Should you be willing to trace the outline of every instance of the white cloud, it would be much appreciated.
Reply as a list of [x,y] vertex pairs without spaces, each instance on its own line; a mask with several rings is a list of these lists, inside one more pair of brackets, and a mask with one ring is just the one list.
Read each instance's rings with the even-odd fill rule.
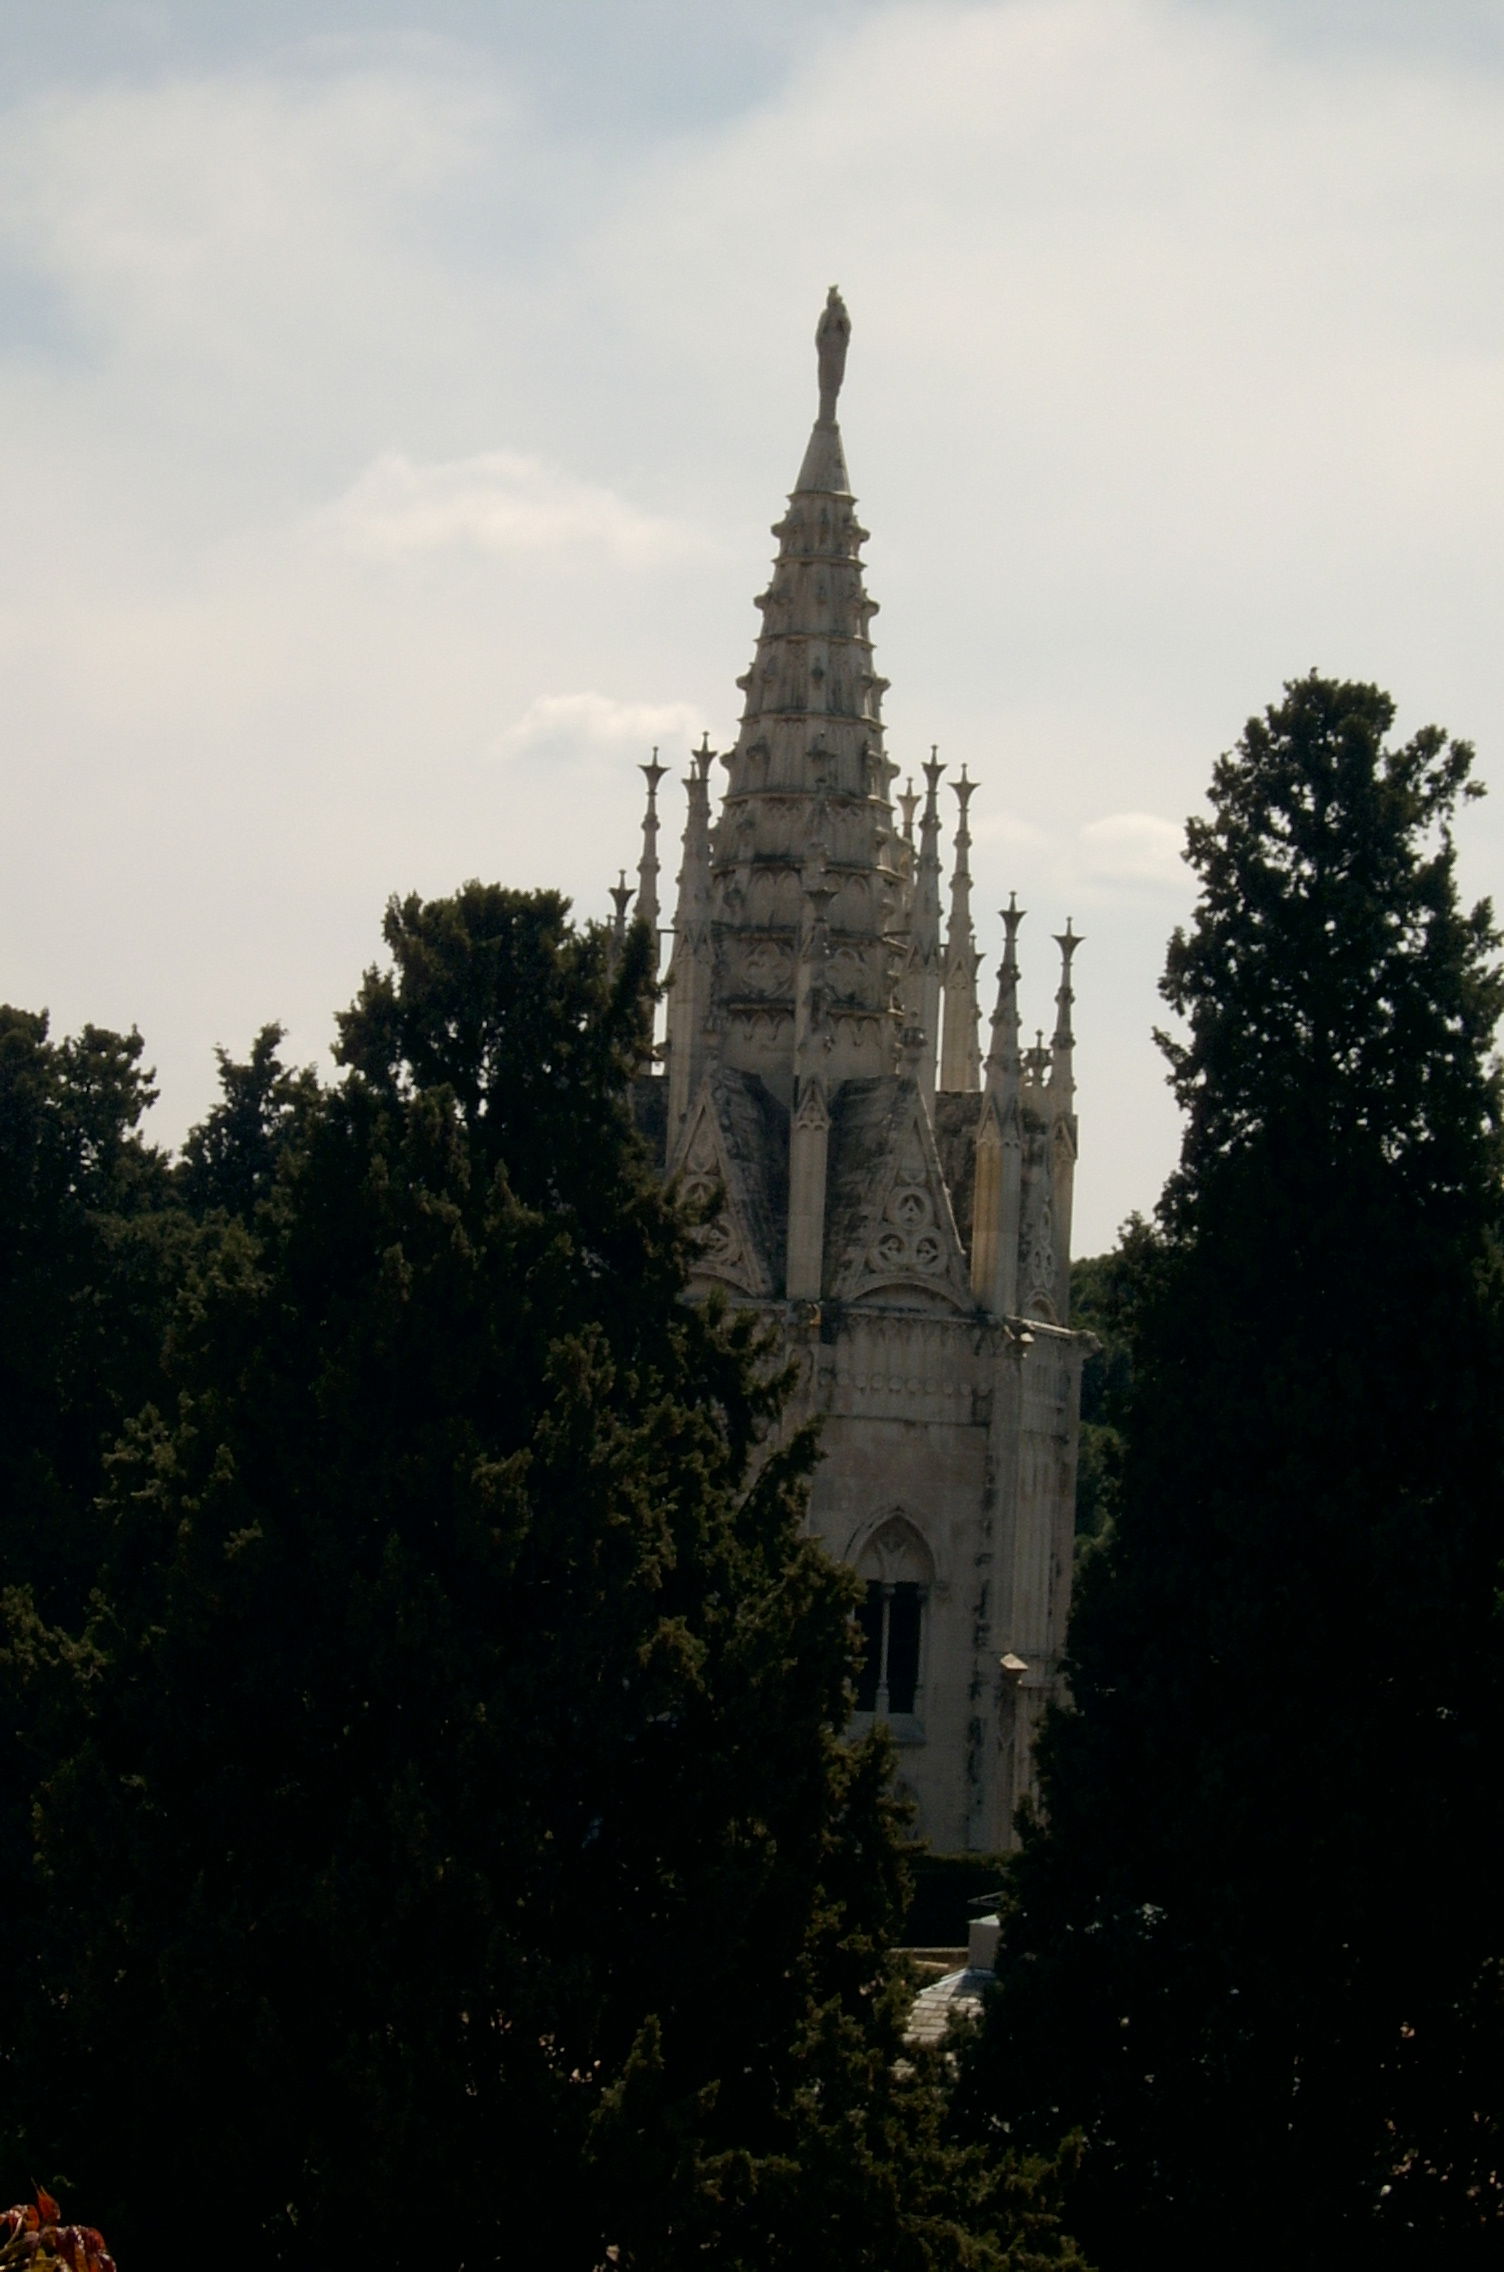
[[591,692],[537,697],[499,739],[498,750],[508,760],[565,767],[626,768],[633,762],[647,762],[656,749],[673,769],[697,742],[703,729],[700,715],[691,703],[650,703],[616,700]]
[[973,844],[990,849],[1041,851],[1050,843],[1050,831],[1014,811],[1004,808],[973,814],[969,822]]
[[458,546],[496,554],[586,549],[633,567],[653,565],[702,549],[693,531],[666,518],[642,512],[610,490],[577,480],[527,454],[495,450],[448,462],[421,464],[394,450],[377,458],[338,500],[313,518],[311,532],[367,556],[386,560]]
[[1081,827],[1078,838],[1083,873],[1089,881],[1104,884],[1142,884],[1172,887],[1184,893],[1188,883],[1183,858],[1184,826],[1148,812],[1121,812],[1104,816]]

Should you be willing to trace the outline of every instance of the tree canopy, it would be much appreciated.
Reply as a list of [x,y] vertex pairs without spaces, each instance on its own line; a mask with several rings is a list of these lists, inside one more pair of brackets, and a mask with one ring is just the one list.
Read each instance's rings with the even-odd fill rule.
[[1043,1817],[1028,1830],[1001,1960],[1003,1994],[968,2084],[974,2121],[1026,2136],[1080,2123],[1085,2137],[1079,2228],[1105,2267],[1483,2263],[1499,2241],[1498,1920],[1499,1630],[1495,1599],[1504,1533],[1499,1406],[1499,1094],[1489,1050],[1503,997],[1491,910],[1458,904],[1451,825],[1471,786],[1472,751],[1432,727],[1396,747],[1387,695],[1310,675],[1255,720],[1214,772],[1209,815],[1189,824],[1188,857],[1202,885],[1194,924],[1171,942],[1163,993],[1183,1024],[1164,1044],[1186,1132],[1154,1229],[1126,1258],[1131,1379],[1114,1526],[1085,1567],[1070,1635],[1071,1708],[1054,1716],[1043,1747]]
[[180,1181],[203,1217],[162,1344],[154,1399],[125,1424],[101,1494],[107,1533],[87,1636],[57,1651],[58,1727],[35,1800],[45,1912],[37,2000],[0,2079],[37,2169],[67,2174],[127,2260],[152,2255],[164,2172],[181,2228],[237,2232],[258,2262],[408,2265],[441,2233],[444,2264],[486,2266],[530,2252],[557,2266],[700,2264],[906,2272],[1075,2264],[1039,2167],[948,2143],[925,2061],[897,2064],[904,1994],[886,1953],[902,1902],[900,1840],[882,1744],[847,1745],[853,1589],[801,1528],[811,1442],[779,1429],[783,1385],[748,1321],[683,1299],[696,1229],[650,1170],[630,1123],[629,1082],[650,1041],[646,936],[611,966],[602,934],[572,928],[560,899],[471,884],[451,899],[388,909],[389,969],[370,972],[340,1027],[341,1077],[326,1090],[280,1069],[274,1034],[223,1073],[224,1103],[188,1146]]
[[0,1005],[0,1539],[8,1583],[22,1574],[46,1614],[78,1614],[99,1562],[93,1508],[106,1451],[126,1420],[155,1389],[163,1319],[181,1260],[168,1161],[138,1131],[154,1095],[139,1034],[124,1036],[91,1025],[61,1042],[51,1038],[47,1016]]

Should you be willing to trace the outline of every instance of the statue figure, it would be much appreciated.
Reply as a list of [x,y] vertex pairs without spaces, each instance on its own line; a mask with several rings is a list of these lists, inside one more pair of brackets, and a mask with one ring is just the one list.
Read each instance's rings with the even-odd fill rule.
[[838,287],[831,285],[816,331],[819,385],[819,422],[829,424],[835,423],[837,397],[842,383],[851,324]]

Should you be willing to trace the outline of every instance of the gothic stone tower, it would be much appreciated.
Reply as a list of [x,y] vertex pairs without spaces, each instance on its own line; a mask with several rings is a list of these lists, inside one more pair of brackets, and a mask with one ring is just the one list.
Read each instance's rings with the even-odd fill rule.
[[[709,744],[693,754],[670,959],[663,1068],[640,1083],[640,1115],[666,1171],[692,1193],[720,1192],[723,1204],[703,1247],[698,1281],[767,1316],[799,1363],[796,1415],[820,1414],[825,1457],[814,1482],[811,1526],[864,1582],[865,1657],[856,1720],[889,1722],[920,1834],[939,1850],[994,1850],[1008,1844],[1041,1710],[1056,1688],[1069,1593],[1081,1338],[1068,1330],[1069,1230],[1076,1145],[1070,1019],[1073,934],[1066,924],[1053,1042],[1019,1049],[1017,938],[1022,913],[1010,904],[988,1055],[981,1059],[967,820],[974,785],[961,771],[948,918],[942,929],[940,762],[924,764],[925,793],[892,793],[898,768],[886,757],[858,524],[835,413],[851,325],[834,288],[818,325],[819,413],[783,520],[762,623],[718,815],[712,817]],[[658,931],[657,752],[651,762],[637,913]]]

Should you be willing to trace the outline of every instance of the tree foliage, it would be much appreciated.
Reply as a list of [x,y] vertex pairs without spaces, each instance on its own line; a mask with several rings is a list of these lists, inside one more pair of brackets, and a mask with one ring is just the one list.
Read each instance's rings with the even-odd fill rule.
[[280,1051],[285,1029],[271,1023],[259,1030],[246,1062],[235,1061],[223,1048],[216,1050],[221,1095],[204,1120],[188,1133],[177,1168],[177,1186],[184,1204],[197,1219],[219,1211],[250,1225],[259,1206],[270,1198],[282,1162],[305,1129],[318,1097],[318,1080],[310,1067],[295,1071],[282,1065]]
[[1051,2208],[1048,2171],[948,2142],[932,2075],[895,2066],[904,1998],[886,1950],[903,1900],[898,1832],[881,1746],[846,1746],[852,1587],[802,1531],[810,1442],[778,1432],[782,1387],[748,1322],[683,1300],[695,1231],[649,1169],[630,1124],[628,1083],[649,1042],[645,936],[609,971],[603,938],[571,929],[561,900],[470,885],[452,899],[388,909],[389,970],[371,971],[339,1030],[343,1075],[328,1091],[281,1072],[266,1034],[187,1153],[183,1179],[206,1220],[165,1346],[160,1393],[123,1431],[104,1492],[110,1537],[85,1653],[64,1664],[69,1711],[38,1798],[47,1988],[4,2088],[27,2107],[34,2162],[86,2189],[126,2257],[149,2255],[160,2173],[171,2170],[181,2228],[235,2230],[258,2262],[405,2265],[429,2253],[437,2197],[446,2266],[489,2266],[528,2253],[558,2267],[720,2265],[902,2272],[1076,2263]]
[[54,1042],[46,1015],[0,1005],[0,1540],[8,1582],[22,1573],[44,1615],[78,1615],[99,1561],[93,1504],[101,1486],[104,1454],[129,1415],[154,1392],[164,1318],[177,1280],[181,1252],[167,1161],[138,1131],[154,1093],[138,1034],[122,1036],[94,1026]]
[[1294,683],[1215,768],[1209,816],[1190,824],[1187,853],[1202,886],[1194,925],[1172,941],[1163,990],[1183,1029],[1165,1044],[1186,1134],[1155,1228],[1127,1259],[1132,1380],[1117,1520],[1084,1571],[1070,1638],[1073,1708],[1054,1717],[1043,1751],[1045,1818],[1027,1836],[1003,1958],[1004,1995],[970,2081],[974,2118],[1027,2135],[1083,2126],[1082,2235],[1106,2267],[1482,2263],[1499,2247],[1499,1634],[1494,1600],[1501,1550],[1498,1089],[1488,1052],[1503,997],[1490,909],[1458,905],[1451,822],[1470,785],[1471,750],[1431,728],[1394,747],[1386,695],[1314,676]]
[[1091,1335],[1096,1343],[1082,1370],[1076,1504],[1077,1555],[1081,1558],[1108,1533],[1115,1516],[1125,1445],[1123,1427],[1130,1400],[1132,1373],[1132,1309],[1140,1250],[1152,1232],[1141,1216],[1135,1214],[1123,1227],[1118,1247],[1103,1255],[1078,1258],[1071,1265],[1071,1318],[1074,1329]]

